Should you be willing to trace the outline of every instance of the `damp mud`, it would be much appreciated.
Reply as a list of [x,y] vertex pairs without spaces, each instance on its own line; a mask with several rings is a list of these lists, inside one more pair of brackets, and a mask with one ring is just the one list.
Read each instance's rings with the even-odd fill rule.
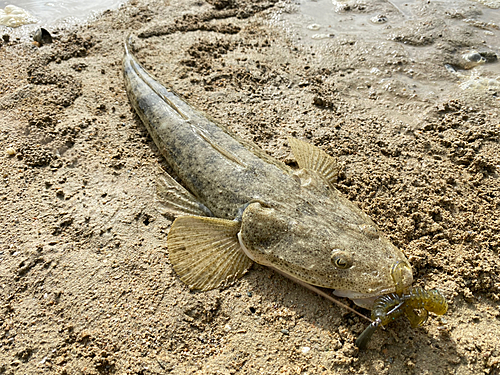
[[[133,1],[85,26],[49,29],[54,42],[38,48],[26,37],[2,37],[0,49],[0,198],[3,206],[0,221],[0,372],[7,374],[366,374],[449,374],[500,374],[500,257],[500,131],[498,10],[473,1],[448,7],[442,2],[348,2],[333,10],[329,20],[301,10],[317,2],[247,1],[243,0],[173,1]],[[308,141],[340,160],[342,167],[336,188],[361,207],[407,256],[414,270],[414,286],[440,290],[450,307],[443,317],[430,316],[428,323],[415,329],[403,318],[376,332],[363,352],[354,345],[368,322],[257,264],[233,286],[202,293],[188,291],[169,265],[166,238],[173,218],[160,215],[155,202],[155,169],[163,161],[150,136],[128,102],[122,75],[123,40],[131,33],[137,59],[158,79],[212,118],[292,167],[296,165],[286,138],[292,136]],[[311,38],[316,34],[332,34],[325,38]]]
[[[37,23],[44,25],[55,24],[65,25],[85,22],[85,21],[106,10],[115,9],[126,1],[112,0],[89,0],[84,2],[76,0],[56,0],[52,1],[36,0],[15,0],[16,11],[13,12],[12,5],[13,1],[4,0],[0,0],[0,25],[18,27],[26,24]],[[1,16],[3,10],[14,14],[9,25]],[[23,13],[29,15],[29,17],[23,17]]]

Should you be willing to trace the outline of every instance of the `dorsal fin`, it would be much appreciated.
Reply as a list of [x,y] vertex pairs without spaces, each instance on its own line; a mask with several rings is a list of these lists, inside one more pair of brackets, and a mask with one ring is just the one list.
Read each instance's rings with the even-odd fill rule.
[[289,137],[288,140],[294,156],[300,168],[312,170],[318,173],[331,184],[336,182],[339,171],[339,168],[335,159],[322,150],[315,146],[295,138]]

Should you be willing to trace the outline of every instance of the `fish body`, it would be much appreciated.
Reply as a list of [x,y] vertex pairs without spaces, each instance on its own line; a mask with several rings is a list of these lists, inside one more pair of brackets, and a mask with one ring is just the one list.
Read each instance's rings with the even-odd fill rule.
[[335,294],[353,299],[360,306],[370,308],[376,297],[395,291],[396,286],[391,273],[396,264],[403,264],[400,286],[409,287],[412,282],[411,268],[404,254],[389,241],[366,214],[334,188],[332,184],[338,171],[334,159],[319,148],[291,137],[289,141],[300,168],[295,171],[267,155],[256,146],[233,135],[182,100],[176,94],[153,79],[134,58],[126,44],[123,65],[125,83],[131,104],[145,125],[168,164],[182,184],[163,172],[158,175],[158,197],[166,210],[177,216],[167,237],[169,257],[175,271],[190,288],[206,290],[218,287],[239,277],[255,262],[278,270],[290,277],[316,286],[333,289]]

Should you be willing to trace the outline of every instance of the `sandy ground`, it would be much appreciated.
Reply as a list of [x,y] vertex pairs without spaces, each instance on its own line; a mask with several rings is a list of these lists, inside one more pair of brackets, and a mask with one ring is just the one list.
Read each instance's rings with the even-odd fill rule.
[[[395,30],[389,47],[341,36],[330,39],[327,49],[312,47],[268,22],[272,14],[286,14],[292,6],[271,1],[137,1],[103,16],[91,25],[54,34],[55,43],[39,48],[27,42],[13,40],[0,46],[0,196],[2,204],[0,223],[0,374],[259,374],[404,374],[500,374],[500,264],[499,103],[497,90],[460,90],[457,74],[442,68],[444,63],[456,61],[464,49],[481,46],[482,29],[464,23],[463,29],[453,29],[457,13],[445,15],[439,5],[422,3],[421,14],[440,14],[439,22],[409,26]],[[205,293],[190,292],[177,278],[169,264],[166,238],[171,222],[155,209],[154,169],[162,160],[144,126],[131,110],[124,89],[121,70],[122,40],[132,32],[137,58],[162,82],[167,83],[200,109],[287,164],[295,165],[285,138],[290,135],[306,139],[340,159],[343,167],[337,187],[371,216],[409,258],[414,268],[415,285],[441,288],[451,306],[443,320],[433,316],[425,326],[413,330],[404,319],[375,334],[366,352],[360,352],[353,343],[367,322],[258,265],[233,286]],[[453,87],[433,98],[422,97],[405,83],[414,77],[430,82],[442,79]],[[443,47],[410,59],[401,46],[438,43]],[[376,12],[375,6],[346,8],[344,12]]]

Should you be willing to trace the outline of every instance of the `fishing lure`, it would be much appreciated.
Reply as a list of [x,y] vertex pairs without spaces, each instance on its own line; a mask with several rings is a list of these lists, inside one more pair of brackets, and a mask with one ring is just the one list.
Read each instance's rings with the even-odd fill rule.
[[368,342],[376,330],[380,325],[384,326],[404,315],[408,318],[412,327],[415,328],[424,324],[427,320],[429,311],[438,315],[444,315],[447,311],[448,305],[443,295],[436,289],[426,290],[421,287],[411,287],[405,290],[402,286],[402,280],[400,267],[397,263],[392,271],[392,276],[396,285],[396,293],[387,294],[376,299],[373,306],[371,316],[373,323],[368,326],[356,340],[356,345],[361,349],[365,349]]

